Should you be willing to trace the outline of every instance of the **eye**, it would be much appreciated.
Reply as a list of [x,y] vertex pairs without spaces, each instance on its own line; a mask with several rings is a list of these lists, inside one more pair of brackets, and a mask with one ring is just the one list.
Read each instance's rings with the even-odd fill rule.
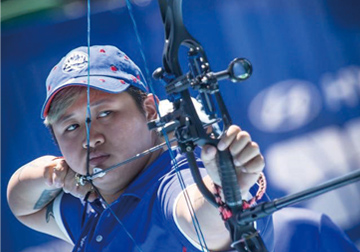
[[100,113],[99,113],[98,117],[101,118],[105,117],[112,113],[112,111],[104,111]]
[[65,129],[66,132],[70,132],[73,131],[79,127],[79,125],[77,124],[73,124],[69,126]]

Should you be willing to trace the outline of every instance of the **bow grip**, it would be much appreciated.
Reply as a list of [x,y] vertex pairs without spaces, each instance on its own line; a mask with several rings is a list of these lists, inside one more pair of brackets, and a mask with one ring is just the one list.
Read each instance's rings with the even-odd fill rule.
[[228,148],[227,150],[217,152],[216,159],[217,165],[219,172],[221,183],[222,188],[226,204],[230,207],[232,211],[236,213],[242,209],[242,199],[235,168],[232,156]]

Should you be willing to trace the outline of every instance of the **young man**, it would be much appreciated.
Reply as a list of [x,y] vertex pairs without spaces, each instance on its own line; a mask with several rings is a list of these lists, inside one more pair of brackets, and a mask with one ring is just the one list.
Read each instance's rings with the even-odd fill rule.
[[[8,186],[8,202],[15,216],[28,227],[62,239],[74,245],[74,251],[200,251],[199,243],[182,189],[175,173],[169,150],[159,150],[108,172],[102,177],[95,178],[92,184],[79,185],[79,176],[87,174],[87,155],[89,151],[89,172],[94,174],[94,168],[106,169],[162,142],[162,138],[154,131],[150,132],[147,127],[147,121],[157,118],[155,96],[147,93],[141,71],[123,52],[112,46],[91,46],[89,59],[87,47],[76,48],[64,57],[52,70],[46,82],[47,96],[42,113],[43,117],[62,153],[63,157],[47,156],[41,157],[22,167],[13,174]],[[212,251],[230,250],[230,241],[229,234],[217,210],[205,200],[194,184],[185,157],[178,152],[176,159],[208,248]],[[220,151],[230,147],[243,195],[248,195],[249,190],[256,182],[265,164],[257,144],[251,141],[249,134],[236,126],[231,126],[217,146]],[[220,185],[215,159],[216,147],[204,146],[201,152],[202,165],[205,183],[210,189],[215,183]],[[269,251],[272,251],[272,231],[271,218],[257,221],[257,228],[264,239]],[[90,82],[90,100],[91,124],[88,142],[86,127],[88,77]]]

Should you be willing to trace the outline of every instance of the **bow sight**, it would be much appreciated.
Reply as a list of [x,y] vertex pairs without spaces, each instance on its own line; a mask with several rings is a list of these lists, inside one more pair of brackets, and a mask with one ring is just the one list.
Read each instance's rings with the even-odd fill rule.
[[[202,99],[202,102],[205,101],[203,108],[212,119],[215,119],[216,115],[213,102],[209,97],[208,94],[214,94],[219,92],[218,81],[225,79],[229,79],[233,82],[239,82],[245,80],[251,76],[252,72],[252,65],[247,59],[241,58],[236,58],[232,61],[230,63],[227,69],[216,73],[207,71],[201,74],[195,75],[196,73],[194,69],[209,69],[209,63],[204,61],[199,51],[195,58],[192,52],[201,50],[199,49],[190,48],[189,55],[192,55],[189,66],[192,71],[187,74],[171,79],[164,69],[160,67],[154,71],[153,78],[158,80],[160,79],[166,82],[165,90],[170,100],[175,103],[177,99],[181,99],[181,95],[178,94],[190,88],[198,90]],[[175,110],[171,116],[168,114],[162,117],[158,120],[149,122],[149,129],[161,128],[170,133],[173,129],[173,119],[181,114]],[[175,121],[175,125],[179,126],[179,123]]]

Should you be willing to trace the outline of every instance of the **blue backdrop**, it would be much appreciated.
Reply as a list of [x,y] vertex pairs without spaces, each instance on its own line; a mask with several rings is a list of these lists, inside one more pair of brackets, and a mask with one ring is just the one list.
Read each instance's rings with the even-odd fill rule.
[[[246,82],[239,84],[223,81],[221,87],[234,122],[251,133],[254,140],[258,142],[267,161],[266,174],[268,179],[270,196],[274,198],[301,190],[360,168],[360,14],[360,2],[355,0],[268,0],[247,1],[231,0],[223,1],[207,0],[197,1],[183,0],[184,21],[191,34],[201,42],[205,49],[213,70],[225,70],[229,61],[236,57],[247,57],[254,66],[253,76]],[[2,142],[1,177],[2,251],[55,251],[56,245],[62,252],[70,249],[53,239],[24,227],[12,216],[6,201],[6,187],[11,174],[22,165],[41,155],[60,154],[40,118],[40,110],[45,97],[45,80],[49,71],[68,51],[80,45],[86,45],[86,18],[83,14],[76,18],[68,16],[63,12],[51,12],[22,22],[3,22],[2,27],[2,90],[1,94],[2,110]],[[128,11],[120,4],[116,9],[110,10],[95,7],[91,20],[91,44],[113,44],[125,51],[141,68],[145,68]],[[360,246],[360,183],[356,183],[308,201],[298,205],[326,213],[347,232],[350,238]],[[164,36],[157,0],[141,6],[134,6],[134,12],[142,41],[148,67],[151,72],[161,65],[161,58]],[[160,97],[165,97],[160,84],[154,83]],[[102,1],[104,7],[107,1]]]

